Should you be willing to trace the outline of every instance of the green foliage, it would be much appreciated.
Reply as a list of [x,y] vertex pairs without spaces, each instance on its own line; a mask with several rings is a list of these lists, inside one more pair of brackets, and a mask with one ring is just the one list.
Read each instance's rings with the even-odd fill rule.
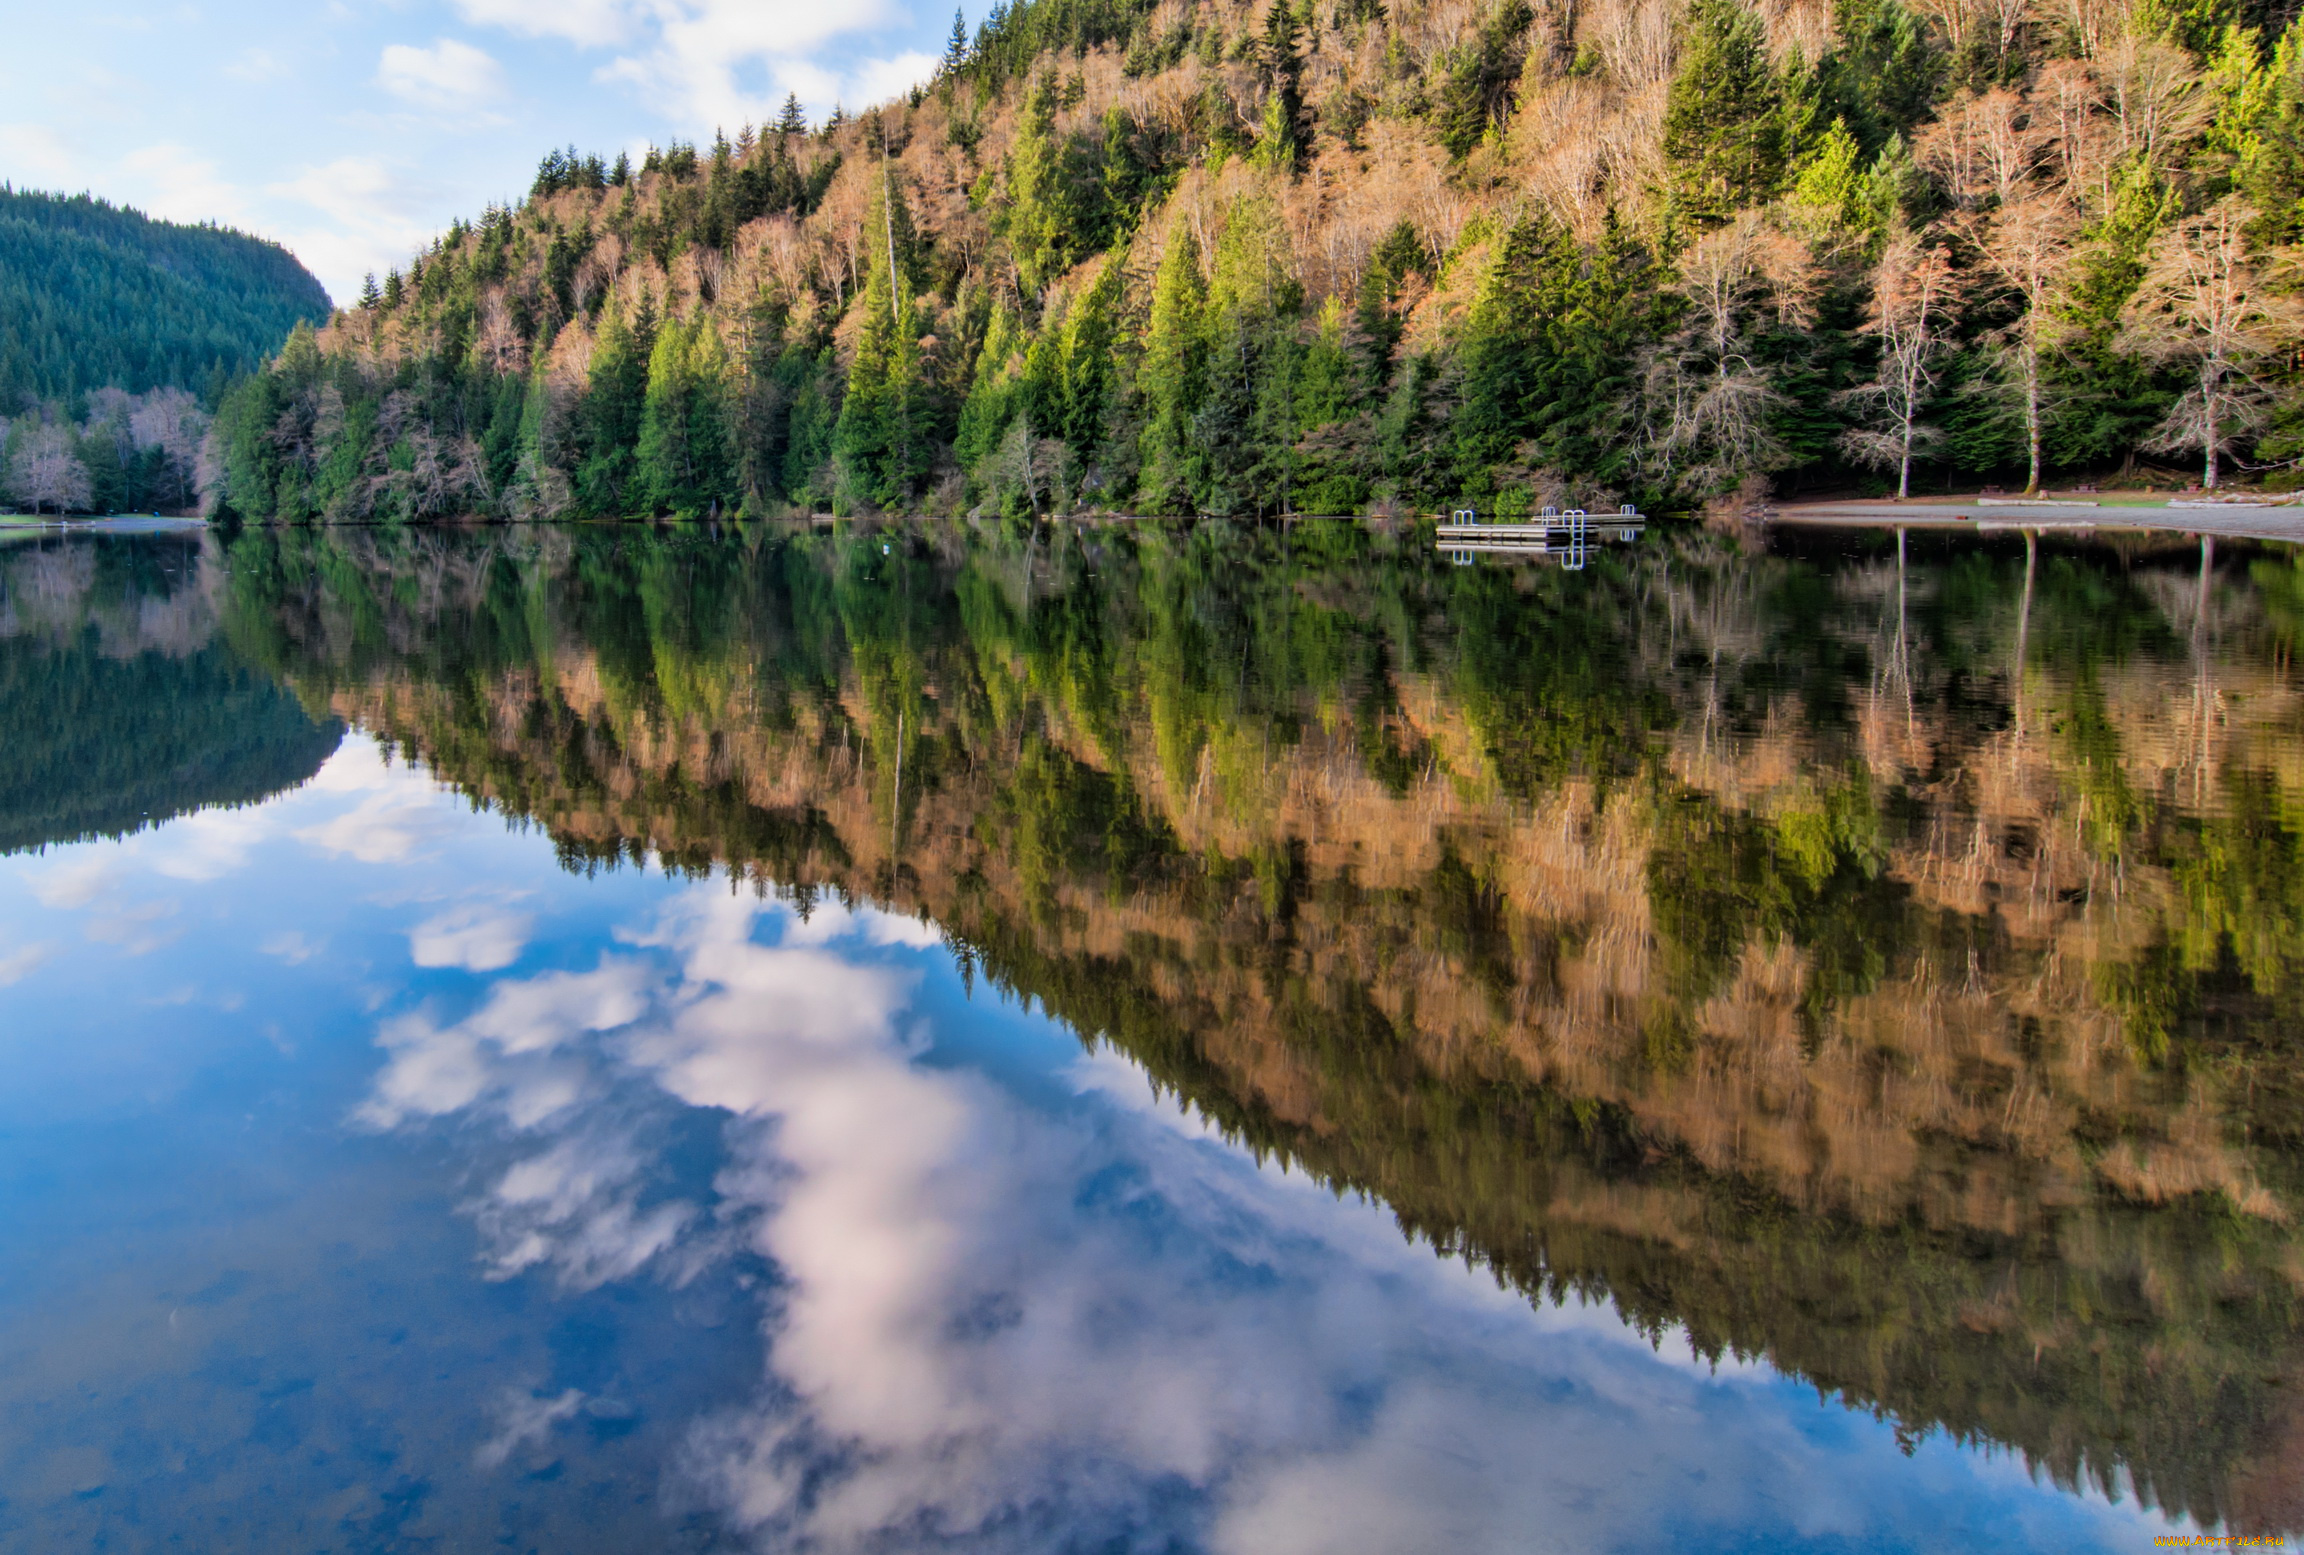
[[316,280],[283,247],[221,227],[167,224],[97,199],[17,191],[0,184],[0,415],[37,400],[66,399],[107,385],[136,393],[168,385],[213,395],[227,382],[259,367],[299,321],[321,322],[329,315],[329,298]]
[[1435,115],[1440,142],[1456,157],[1466,156],[1490,131],[1503,123],[1511,110],[1511,90],[1520,73],[1526,35],[1535,15],[1525,0],[1496,0],[1475,39],[1452,53]]
[[1758,18],[1737,0],[1696,0],[1685,23],[1679,67],[1670,88],[1663,125],[1662,149],[1672,165],[1682,209],[1694,220],[1719,222],[1737,210],[1769,198],[1778,190],[1788,160],[1787,94],[1768,56],[1766,34]]
[[728,362],[719,335],[709,318],[700,316],[687,326],[671,320],[658,330],[650,356],[637,451],[637,482],[642,498],[652,511],[693,516],[716,504],[731,487],[733,470],[728,421]]
[[[344,729],[338,720],[310,718],[292,694],[219,643],[141,645],[108,640],[98,619],[120,613],[133,620],[147,609],[172,620],[195,602],[190,581],[202,561],[196,545],[103,538],[75,543],[92,563],[88,592],[54,634],[0,633],[0,769],[0,854],[134,833],[194,810],[252,804],[307,780],[336,747]],[[33,554],[12,549],[0,563],[0,611],[39,603],[9,595],[35,586],[25,569]]]
[[1201,273],[1198,243],[1187,226],[1172,228],[1155,283],[1139,387],[1147,403],[1147,423],[1143,435],[1143,474],[1139,488],[1139,505],[1154,513],[1192,510],[1202,487],[1204,462],[1193,428],[1207,398],[1209,352],[1206,284]]
[[898,506],[914,494],[929,468],[932,451],[925,410],[918,343],[920,331],[898,233],[910,229],[900,193],[886,180],[865,228],[872,249],[871,274],[861,295],[862,323],[839,416],[836,447],[850,489],[870,504]]

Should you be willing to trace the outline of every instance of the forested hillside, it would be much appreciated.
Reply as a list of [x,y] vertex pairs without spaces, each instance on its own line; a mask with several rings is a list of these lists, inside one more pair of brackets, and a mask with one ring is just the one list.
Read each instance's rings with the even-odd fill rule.
[[0,187],[0,415],[15,412],[33,401],[64,399],[106,386],[136,393],[165,387],[199,391],[253,370],[274,353],[298,320],[326,320],[330,299],[317,281],[280,245],[223,228],[165,223],[85,195],[70,197]]
[[330,299],[317,280],[281,246],[227,229],[160,222],[86,195],[71,197],[19,191],[0,184],[0,494],[32,512],[186,509],[195,499],[198,456],[209,429],[208,409],[234,381],[261,368],[299,322],[327,319]]
[[1468,500],[1509,515],[1551,500],[1687,503],[1786,490],[2136,471],[2139,458],[2207,485],[2293,481],[2304,446],[2298,244],[2304,237],[2304,34],[2285,0],[1213,0],[1025,0],[954,36],[937,82],[877,111],[810,129],[793,103],[775,125],[610,165],[572,149],[547,156],[528,200],[453,228],[234,398],[221,419],[217,497],[254,517],[380,518],[884,509],[1042,511],[1078,504],[1154,513],[1421,510]]

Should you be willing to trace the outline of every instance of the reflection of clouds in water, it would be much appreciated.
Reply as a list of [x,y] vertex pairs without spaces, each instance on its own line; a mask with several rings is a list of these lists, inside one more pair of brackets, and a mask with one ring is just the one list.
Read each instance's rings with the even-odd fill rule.
[[239,809],[208,809],[178,817],[142,850],[157,874],[189,882],[210,882],[244,869],[254,848],[274,833],[278,819],[261,806]]
[[517,961],[533,929],[533,918],[528,914],[469,904],[435,916],[410,932],[412,959],[417,966],[431,968],[460,968],[475,972],[499,971]]
[[319,795],[366,795],[356,805],[294,835],[319,850],[371,864],[401,864],[429,858],[436,845],[464,827],[467,818],[443,788],[418,767],[388,764],[381,748],[373,739],[347,739],[305,786]]
[[35,898],[42,906],[59,911],[86,909],[100,897],[116,891],[128,873],[118,853],[91,851],[74,860],[33,877],[29,884]]
[[608,958],[590,973],[555,972],[524,980],[499,982],[480,1009],[464,1020],[443,1028],[421,1011],[388,1021],[379,1036],[391,1057],[359,1115],[372,1126],[391,1127],[411,1117],[446,1115],[490,1096],[516,1127],[530,1128],[573,1104],[583,1091],[590,1060],[556,1052],[573,1037],[629,1024],[643,1013],[656,974],[639,960]]
[[[1230,1551],[1655,1547],[1692,1528],[1860,1536],[1961,1491],[1971,1466],[1952,1452],[1883,1469],[1878,1432],[1821,1430],[1761,1368],[1659,1364],[1600,1309],[1534,1312],[1482,1275],[1406,1243],[1384,1213],[1209,1144],[1201,1125],[1108,1055],[1072,1067],[1081,1101],[1040,1111],[975,1071],[920,1064],[906,1031],[914,972],[859,948],[893,939],[869,912],[785,921],[774,945],[758,932],[782,913],[710,889],[687,894],[597,972],[500,981],[476,1014],[446,1029],[407,1017],[383,1033],[391,1056],[365,1114],[378,1124],[481,1107],[540,1140],[472,1206],[496,1275],[543,1268],[580,1287],[650,1268],[677,1282],[740,1241],[776,1265],[761,1402],[698,1424],[688,1467],[733,1522],[765,1542],[823,1549],[1200,1545]],[[652,1095],[733,1114],[714,1207],[664,1196],[632,1081]],[[499,1441],[537,1437],[577,1407],[565,1396],[524,1400]],[[561,1076],[548,1107],[532,1097],[547,1072]]]
[[401,864],[430,857],[431,847],[460,828],[460,818],[427,795],[385,791],[367,798],[351,810],[297,832],[297,837],[323,852],[346,856],[368,864]]
[[170,922],[180,913],[180,903],[168,898],[134,899],[133,890],[144,877],[144,870],[134,867],[125,847],[94,851],[33,877],[29,883],[34,898],[51,911],[87,913],[82,934],[93,943],[113,945],[129,956],[141,956],[168,944],[184,932],[181,924]]
[[571,1388],[552,1398],[539,1398],[530,1394],[515,1392],[501,1401],[498,1412],[500,1429],[476,1454],[476,1462],[483,1468],[500,1467],[517,1449],[544,1440],[556,1426],[574,1417],[584,1405],[583,1391]]

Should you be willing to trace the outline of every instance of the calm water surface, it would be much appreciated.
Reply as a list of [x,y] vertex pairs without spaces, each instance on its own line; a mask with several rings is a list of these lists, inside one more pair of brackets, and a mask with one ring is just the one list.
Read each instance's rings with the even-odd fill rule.
[[506,531],[53,539],[0,550],[0,1545],[30,1550],[2142,1550],[2171,1528],[2304,1533],[2304,707],[2294,681],[2304,567],[2284,549],[2186,544],[1848,537],[1760,547],[1657,533],[1586,568],[1439,563],[1413,539],[1315,523],[1288,531]]

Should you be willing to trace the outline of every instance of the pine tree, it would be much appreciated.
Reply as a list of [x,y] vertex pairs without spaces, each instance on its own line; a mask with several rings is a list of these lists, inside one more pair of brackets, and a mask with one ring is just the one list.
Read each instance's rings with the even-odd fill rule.
[[1067,146],[1054,132],[1056,84],[1045,75],[1029,90],[1009,157],[1007,233],[1021,284],[1034,295],[1068,267],[1080,233],[1081,215],[1070,184]]
[[962,9],[956,7],[951,31],[940,67],[940,73],[947,81],[957,76],[966,65],[969,55],[969,41]]
[[582,415],[584,457],[576,476],[578,497],[587,512],[604,515],[623,515],[642,495],[635,483],[636,459],[657,332],[653,294],[644,292],[634,319],[627,324],[620,308],[611,307],[593,355]]
[[644,502],[652,512],[694,511],[698,501],[697,461],[691,439],[690,403],[694,390],[690,368],[690,330],[675,320],[668,320],[658,332],[649,360],[641,426],[636,449],[637,486]]
[[1179,223],[1173,230],[1155,282],[1149,326],[1139,384],[1150,417],[1144,433],[1140,504],[1148,513],[1187,512],[1198,508],[1205,464],[1194,440],[1194,423],[1207,394],[1206,286],[1200,271],[1199,247],[1188,227]]
[[364,312],[374,312],[383,299],[374,272],[369,272],[365,275],[357,306]]
[[1279,170],[1293,166],[1306,144],[1305,121],[1301,87],[1303,61],[1300,54],[1303,25],[1291,0],[1275,0],[1267,19],[1260,50],[1265,76],[1266,95],[1261,129],[1255,156],[1264,167]]
[[897,506],[914,496],[931,463],[918,349],[919,329],[898,231],[910,232],[909,214],[891,174],[885,168],[865,231],[874,239],[868,280],[860,299],[862,321],[838,425],[837,452],[850,489],[881,507]]
[[1662,149],[1674,165],[1683,211],[1700,221],[1715,222],[1774,193],[1785,168],[1784,91],[1768,55],[1766,33],[1759,19],[1736,0],[1698,0],[1690,13],[1679,69],[1670,88],[1663,125]]
[[789,92],[773,128],[781,136],[794,136],[806,133],[807,123],[803,107],[795,92]]
[[1121,265],[1117,258],[1106,260],[1096,279],[1073,306],[1065,322],[1063,380],[1064,407],[1063,436],[1083,461],[1094,459],[1104,439],[1107,411],[1113,383],[1121,297]]

